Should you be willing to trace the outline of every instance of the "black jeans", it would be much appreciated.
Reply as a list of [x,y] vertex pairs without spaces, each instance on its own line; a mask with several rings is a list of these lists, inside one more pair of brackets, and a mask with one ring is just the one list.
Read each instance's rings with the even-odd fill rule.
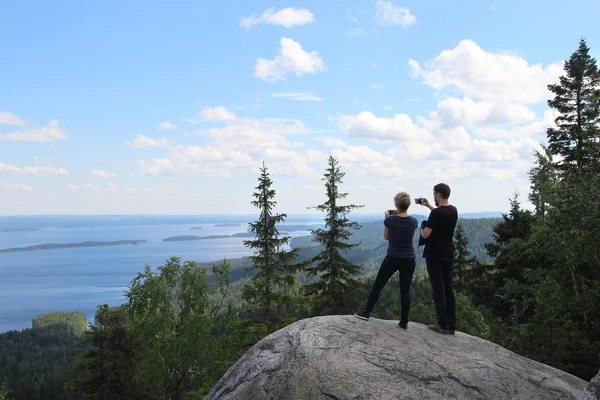
[[415,258],[397,258],[386,256],[381,265],[369,296],[365,309],[370,312],[372,311],[374,306],[379,298],[382,289],[395,272],[399,270],[401,302],[401,321],[407,322],[410,309],[410,287],[415,268]]
[[456,299],[453,287],[453,263],[454,261],[452,256],[440,257],[435,256],[426,258],[427,269],[433,292],[433,298],[439,325],[444,328],[452,327],[456,328]]

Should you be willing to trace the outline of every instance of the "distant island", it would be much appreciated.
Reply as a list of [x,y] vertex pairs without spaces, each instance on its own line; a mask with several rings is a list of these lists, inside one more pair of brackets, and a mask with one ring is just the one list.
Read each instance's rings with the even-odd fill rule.
[[113,246],[130,244],[131,245],[136,245],[140,243],[146,243],[146,240],[123,240],[119,241],[109,241],[105,242],[95,241],[89,241],[76,243],[62,244],[57,244],[53,243],[14,248],[0,249],[0,253],[17,252],[28,251],[45,250],[60,249],[69,248],[92,247],[98,247]]
[[215,224],[214,227],[238,227],[242,225],[238,223],[218,223],[220,224]]
[[188,230],[202,230],[202,227],[193,227]]
[[0,230],[0,232],[7,232],[5,233],[12,232],[26,232],[39,231],[42,229],[36,228],[7,228],[9,229],[4,229]]
[[175,236],[166,238],[162,240],[163,242],[174,241],[191,241],[209,239],[214,239],[227,238],[232,236],[230,235],[215,235],[199,237],[200,236],[186,235],[183,235],[179,236]]
[[[219,239],[236,237],[247,238],[254,238],[255,234],[251,232],[245,232],[241,233],[237,233],[230,235],[216,235],[202,236],[184,235],[169,237],[162,240],[163,242],[174,241],[193,241],[200,240]],[[289,232],[279,232],[280,235],[287,235]]]

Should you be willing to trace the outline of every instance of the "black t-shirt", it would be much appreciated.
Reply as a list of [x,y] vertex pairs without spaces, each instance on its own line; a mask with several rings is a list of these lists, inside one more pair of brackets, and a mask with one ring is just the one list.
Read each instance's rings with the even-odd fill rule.
[[436,208],[431,211],[428,219],[427,226],[433,230],[427,239],[424,254],[427,257],[453,257],[454,253],[454,246],[453,242],[454,232],[458,219],[458,213],[456,207],[450,205],[446,206],[441,206]]
[[417,219],[411,216],[403,217],[392,215],[384,219],[384,224],[388,229],[388,238],[389,242],[388,246],[387,255],[391,257],[400,258],[415,258],[413,242],[414,235],[418,225]]

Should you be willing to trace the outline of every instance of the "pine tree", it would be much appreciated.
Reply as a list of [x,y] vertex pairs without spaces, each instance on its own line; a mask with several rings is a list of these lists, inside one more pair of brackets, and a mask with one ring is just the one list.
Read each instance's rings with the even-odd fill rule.
[[471,252],[468,248],[469,244],[469,240],[461,222],[459,222],[454,237],[455,252],[454,271],[457,278],[455,288],[457,292],[462,292],[465,286],[465,278],[472,266],[476,261],[470,258]]
[[542,217],[546,215],[548,205],[551,200],[550,197],[553,191],[553,185],[555,181],[556,171],[554,167],[552,155],[546,146],[542,145],[543,153],[536,150],[534,154],[536,158],[534,167],[529,171],[530,189],[529,200],[534,205],[536,217]]
[[311,260],[314,265],[307,268],[308,276],[318,276],[318,280],[306,285],[305,289],[308,294],[317,296],[318,301],[315,306],[317,314],[328,313],[339,313],[349,310],[353,305],[347,302],[349,292],[356,286],[357,282],[355,278],[362,270],[362,265],[353,264],[344,258],[340,252],[356,247],[361,243],[350,244],[346,242],[352,235],[350,229],[360,229],[360,224],[349,220],[347,215],[353,210],[364,206],[361,205],[340,205],[339,200],[346,198],[349,193],[340,193],[338,187],[345,175],[336,159],[330,155],[328,159],[328,166],[322,179],[325,183],[327,199],[325,203],[310,208],[326,213],[325,220],[325,229],[312,230],[313,240],[324,247],[322,251]]
[[564,64],[565,75],[561,76],[558,84],[547,85],[549,89],[555,96],[547,104],[561,114],[555,120],[556,128],[548,128],[547,133],[550,152],[560,158],[556,163],[557,168],[562,172],[571,171],[579,171],[597,163],[600,155],[600,74],[596,61],[589,53],[589,49],[584,39],[580,39],[579,47]]
[[255,240],[244,240],[244,246],[255,250],[255,254],[250,257],[254,265],[246,270],[259,270],[251,279],[251,283],[245,286],[242,290],[243,298],[255,307],[260,314],[259,319],[267,323],[268,331],[272,332],[282,320],[292,307],[296,300],[292,289],[295,283],[295,272],[303,266],[299,264],[292,264],[299,255],[299,249],[285,250],[291,238],[287,236],[280,238],[276,225],[284,221],[287,216],[286,214],[273,214],[273,209],[277,203],[273,200],[277,191],[271,188],[272,182],[268,170],[263,163],[254,198],[251,204],[260,210],[259,219],[253,223],[249,223],[250,231],[255,234]]

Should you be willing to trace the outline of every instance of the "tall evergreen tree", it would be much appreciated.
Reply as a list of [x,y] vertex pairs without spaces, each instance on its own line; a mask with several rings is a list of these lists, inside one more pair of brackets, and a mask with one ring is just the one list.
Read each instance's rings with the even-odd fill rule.
[[455,288],[457,292],[462,292],[465,286],[465,278],[471,268],[476,261],[471,258],[471,252],[468,248],[469,244],[469,240],[463,225],[459,221],[455,234],[454,239],[455,251],[454,272],[457,279],[456,280]]
[[251,204],[260,210],[259,220],[249,224],[250,231],[255,234],[255,240],[244,240],[244,246],[255,250],[255,254],[250,257],[254,265],[247,270],[259,270],[251,279],[251,283],[242,288],[243,298],[255,307],[259,313],[260,320],[266,322],[269,332],[273,331],[285,316],[283,315],[292,308],[296,299],[292,289],[295,283],[295,274],[303,265],[293,263],[299,254],[299,249],[285,250],[291,238],[287,236],[280,238],[276,224],[284,222],[287,214],[273,214],[273,209],[277,203],[273,200],[276,192],[272,187],[272,182],[267,168],[263,163],[254,198]]
[[353,210],[364,206],[361,205],[339,205],[339,200],[346,198],[349,193],[340,193],[339,187],[345,174],[334,157],[330,155],[327,162],[328,166],[322,179],[325,183],[327,201],[315,207],[309,207],[325,213],[325,229],[312,230],[313,240],[324,247],[322,251],[311,260],[314,265],[307,268],[309,276],[318,276],[318,280],[306,285],[305,289],[308,294],[316,295],[318,300],[315,312],[320,313],[339,313],[350,310],[354,305],[347,302],[349,291],[357,285],[355,277],[361,272],[362,266],[347,261],[340,252],[356,247],[361,243],[351,244],[347,242],[352,234],[350,229],[360,229],[360,224],[349,220],[347,215]]
[[597,160],[600,155],[600,87],[600,74],[596,61],[590,54],[585,40],[581,39],[578,48],[564,64],[565,75],[561,76],[558,84],[547,85],[549,89],[555,96],[547,102],[551,108],[557,110],[560,114],[555,120],[556,128],[552,127],[547,130],[549,149],[552,154],[559,156],[556,165],[561,172],[578,171],[598,162]]

